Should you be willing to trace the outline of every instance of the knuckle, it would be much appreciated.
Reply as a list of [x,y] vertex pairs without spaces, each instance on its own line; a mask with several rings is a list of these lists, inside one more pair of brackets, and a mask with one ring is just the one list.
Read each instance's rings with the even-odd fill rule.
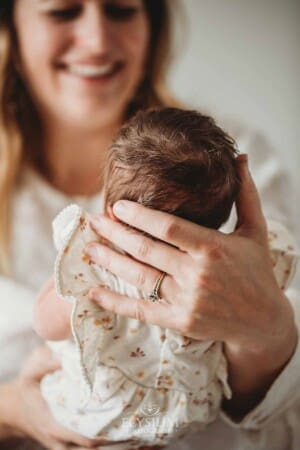
[[141,288],[145,287],[147,281],[147,277],[145,271],[143,270],[139,270],[136,275],[136,286]]
[[162,239],[166,241],[168,241],[175,237],[179,232],[179,227],[178,223],[175,218],[171,218],[167,220],[162,230]]
[[203,269],[196,274],[196,278],[195,282],[196,288],[204,289],[208,289],[211,287],[213,280],[214,276],[212,272],[209,270],[207,270]]
[[206,252],[205,252],[208,259],[216,261],[216,260],[223,259],[226,253],[226,250],[223,242],[222,239],[214,239],[206,248]]
[[138,258],[143,260],[146,259],[149,254],[151,250],[151,241],[148,239],[144,237],[143,236],[140,240],[140,241],[137,248],[137,256]]
[[203,289],[211,287],[215,284],[216,279],[218,275],[216,272],[221,265],[226,263],[225,257],[226,259],[225,251],[222,245],[211,245],[201,253],[201,258],[198,260],[197,265],[194,269],[190,274],[190,281],[192,286],[196,289]]
[[206,266],[206,265],[205,261],[201,266],[196,268],[192,274],[190,274],[190,285],[193,289],[195,293],[200,289],[206,288],[209,283],[211,278],[210,271]]

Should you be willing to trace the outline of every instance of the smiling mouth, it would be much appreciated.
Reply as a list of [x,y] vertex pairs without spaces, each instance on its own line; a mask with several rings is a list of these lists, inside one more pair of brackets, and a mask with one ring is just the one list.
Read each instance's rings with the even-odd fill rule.
[[111,63],[109,64],[96,65],[82,64],[71,64],[64,67],[67,71],[73,75],[84,78],[92,79],[105,78],[110,77],[117,73],[121,69],[123,65],[120,63]]

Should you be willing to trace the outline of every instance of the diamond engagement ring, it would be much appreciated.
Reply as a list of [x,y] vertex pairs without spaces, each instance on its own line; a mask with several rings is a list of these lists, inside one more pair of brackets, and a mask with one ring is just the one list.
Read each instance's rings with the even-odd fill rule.
[[166,273],[164,272],[162,272],[157,279],[154,286],[152,291],[147,295],[147,299],[152,302],[155,302],[160,300],[161,299],[159,295],[159,290],[163,280],[166,275]]

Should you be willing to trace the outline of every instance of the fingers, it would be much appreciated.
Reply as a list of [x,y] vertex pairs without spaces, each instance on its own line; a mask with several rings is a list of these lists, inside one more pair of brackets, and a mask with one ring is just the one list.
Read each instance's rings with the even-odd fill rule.
[[171,308],[169,304],[162,301],[152,303],[146,300],[142,300],[126,297],[104,288],[92,288],[89,292],[89,297],[106,310],[122,316],[133,318],[145,322],[165,327],[172,328],[173,322],[171,312]]
[[92,226],[99,234],[107,239],[139,261],[147,263],[149,265],[162,271],[175,276],[179,274],[181,265],[186,258],[185,254],[179,250],[161,242],[152,239],[127,227],[120,223],[109,219],[103,216],[97,216],[92,221]]
[[216,231],[201,226],[167,213],[151,209],[134,202],[122,200],[118,202],[114,205],[114,213],[121,221],[141,230],[158,239],[174,246],[188,252],[196,249],[204,243],[206,243],[215,237]]
[[[151,292],[161,272],[151,267],[145,265],[133,259],[126,255],[121,254],[104,245],[94,243],[88,246],[87,251],[93,261],[105,268],[117,276],[140,289],[142,291],[146,293]],[[163,281],[160,288],[160,296],[166,298],[170,297],[174,291],[174,283],[171,277],[166,276]]]
[[239,156],[236,160],[241,183],[240,192],[236,204],[238,218],[237,229],[246,229],[248,233],[250,229],[253,233],[253,237],[257,240],[261,240],[265,243],[266,235],[266,223],[263,214],[260,200],[257,189],[248,167],[248,156],[244,154]]

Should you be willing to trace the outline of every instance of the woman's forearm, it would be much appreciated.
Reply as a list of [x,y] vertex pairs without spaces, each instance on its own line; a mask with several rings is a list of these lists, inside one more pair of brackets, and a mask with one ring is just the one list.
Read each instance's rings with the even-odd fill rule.
[[7,383],[5,384],[0,384],[0,441],[13,437],[21,436],[22,434],[18,430],[14,428],[12,420],[14,416],[13,408],[17,407],[16,402],[14,388],[14,383]]
[[274,345],[271,349],[265,350],[257,353],[249,352],[244,348],[235,348],[225,345],[224,350],[228,363],[229,381],[232,391],[232,398],[229,400],[224,400],[223,409],[233,418],[237,420],[241,418],[257,405],[264,397],[274,381],[284,368],[294,353],[298,339],[298,335],[295,323],[291,326],[287,327],[287,332],[278,345]]

